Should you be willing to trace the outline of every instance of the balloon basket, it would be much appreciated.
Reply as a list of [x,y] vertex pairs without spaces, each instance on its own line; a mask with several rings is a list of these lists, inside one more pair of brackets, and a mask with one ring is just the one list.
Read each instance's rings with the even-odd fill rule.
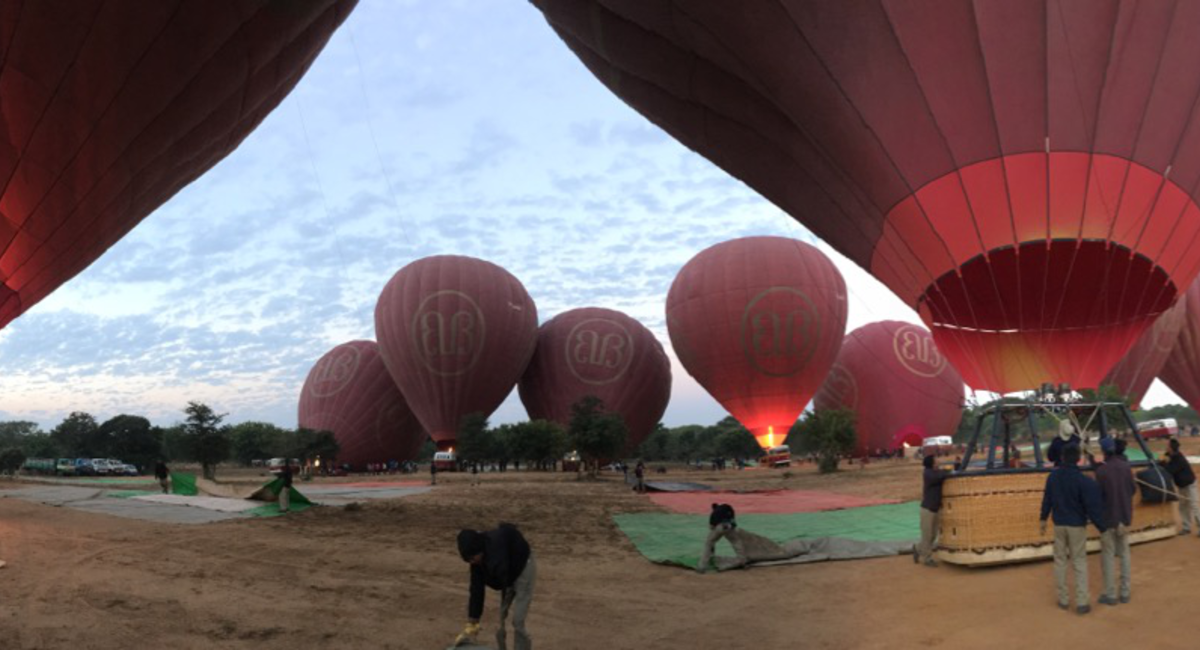
[[[936,555],[940,561],[966,566],[984,566],[1051,558],[1053,554],[1053,523],[1048,522],[1046,535],[1040,534],[1040,511],[1047,472],[958,476],[947,479],[943,486],[943,504],[941,512],[939,546]],[[1130,540],[1132,544],[1173,537],[1176,529],[1173,503],[1145,503],[1137,496],[1134,506]],[[1088,525],[1088,552],[1100,550],[1100,533]]]
[[[960,465],[944,485],[937,559],[956,565],[983,566],[1043,559],[1053,557],[1053,523],[1048,521],[1046,534],[1040,534],[1040,514],[1045,484],[1052,467],[1043,456],[1039,428],[1064,426],[1068,421],[1080,439],[1083,450],[1099,452],[1098,442],[1107,436],[1126,439],[1131,449],[1138,444],[1148,460],[1153,458],[1124,402],[1085,402],[1066,392],[1059,394],[1040,395],[1040,399],[1003,398],[982,409]],[[1134,502],[1130,540],[1133,544],[1175,536],[1175,506],[1170,503],[1144,503],[1139,495]],[[1023,461],[1016,453],[1016,434],[1027,435],[1032,462]],[[1099,531],[1088,525],[1088,551],[1099,550]],[[1153,461],[1131,461],[1131,472],[1135,473]],[[1085,460],[1084,473],[1094,477],[1094,467]],[[971,462],[978,449],[985,460]]]

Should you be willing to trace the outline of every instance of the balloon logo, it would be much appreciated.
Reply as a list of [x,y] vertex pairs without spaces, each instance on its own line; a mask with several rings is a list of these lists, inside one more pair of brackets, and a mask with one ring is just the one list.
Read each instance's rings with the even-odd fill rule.
[[325,356],[321,358],[313,369],[307,385],[310,394],[315,397],[328,397],[336,394],[345,388],[357,374],[361,358],[359,348],[351,346],[342,346],[335,349]]
[[897,358],[901,365],[914,374],[923,377],[931,378],[940,375],[946,365],[946,358],[940,354],[932,337],[924,330],[911,325],[907,325],[897,329],[893,341],[893,348]]
[[446,290],[433,293],[423,300],[414,316],[411,331],[414,338],[414,347],[421,361],[430,372],[440,376],[456,376],[466,373],[474,367],[484,346],[486,333],[484,316],[477,303],[468,295],[459,291]]
[[840,404],[843,408],[854,409],[858,406],[859,391],[857,382],[851,372],[843,365],[835,363],[832,368],[821,390],[822,393],[826,393],[833,403]]
[[604,385],[619,380],[629,367],[634,355],[634,344],[630,333],[616,321],[605,319],[590,319],[578,323],[569,333],[566,344],[566,359],[571,373],[582,382],[593,385]]
[[747,305],[742,317],[741,340],[749,363],[762,374],[774,377],[785,377],[793,375],[805,368],[816,347],[820,325],[819,314],[809,298],[801,291],[792,287],[771,287],[756,295]]

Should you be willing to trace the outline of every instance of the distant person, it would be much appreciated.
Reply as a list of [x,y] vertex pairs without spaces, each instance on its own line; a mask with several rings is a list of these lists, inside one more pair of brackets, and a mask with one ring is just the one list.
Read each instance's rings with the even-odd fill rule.
[[1178,490],[1178,506],[1181,523],[1180,535],[1188,535],[1192,530],[1192,524],[1195,519],[1197,526],[1197,534],[1200,535],[1200,505],[1197,498],[1197,486],[1194,472],[1187,458],[1180,450],[1180,444],[1177,438],[1172,438],[1169,443],[1169,448],[1165,459],[1160,461],[1171,475]]
[[285,513],[289,511],[290,501],[290,492],[293,482],[293,473],[290,461],[284,463],[280,470],[279,477],[281,481],[281,485],[278,496],[278,505],[280,513]]
[[[1106,437],[1099,441],[1105,462],[1096,469],[1096,479],[1101,491],[1103,506],[1103,516],[1106,529],[1101,537],[1102,563],[1104,590],[1097,602],[1111,606],[1129,602],[1131,590],[1131,569],[1129,536],[1129,528],[1132,524],[1133,498],[1135,487],[1130,468],[1124,453],[1126,446],[1124,441]],[[1115,560],[1120,561],[1120,578],[1119,591],[1114,568]]]
[[170,481],[170,476],[168,468],[164,461],[158,460],[155,466],[154,475],[160,486],[164,494],[169,493]]
[[930,567],[937,567],[938,563],[931,555],[937,543],[943,483],[950,473],[935,467],[935,456],[924,456],[923,461],[923,481],[922,498],[920,506],[920,524],[921,536],[919,542],[914,548],[913,562],[918,562]]
[[1194,424],[1190,430],[1190,437],[1195,437],[1200,436],[1200,427]]
[[1067,444],[1062,449],[1061,464],[1049,474],[1045,485],[1040,517],[1040,533],[1045,536],[1048,518],[1052,515],[1054,524],[1054,571],[1057,588],[1058,607],[1065,610],[1071,606],[1067,582],[1067,566],[1069,561],[1075,572],[1076,613],[1085,614],[1090,612],[1086,555],[1087,532],[1086,525],[1089,519],[1103,535],[1106,529],[1103,519],[1102,497],[1097,483],[1082,473],[1078,467],[1081,453],[1079,446]]
[[496,636],[498,650],[506,650],[506,620],[511,609],[513,618],[515,650],[531,650],[531,638],[526,628],[526,620],[531,603],[536,576],[536,564],[528,542],[513,524],[502,523],[494,530],[484,532],[466,529],[459,531],[457,545],[461,558],[470,564],[470,582],[467,625],[455,641],[455,645],[474,641],[479,632],[486,592],[484,586],[501,591],[500,621]]
[[1068,420],[1063,419],[1059,423],[1059,429],[1057,437],[1050,444],[1046,455],[1046,459],[1056,467],[1062,466],[1063,462],[1062,450],[1067,446],[1072,445],[1077,447],[1080,445],[1081,439],[1075,429],[1074,425]]
[[645,477],[645,465],[640,459],[635,468],[635,476],[636,482],[635,487],[635,491],[639,493],[646,493],[646,488],[644,479]]
[[437,467],[435,462],[432,459],[430,462],[430,470],[431,486],[436,484]]
[[472,477],[471,480],[471,485],[475,486],[479,485],[479,463],[472,463],[471,472]]

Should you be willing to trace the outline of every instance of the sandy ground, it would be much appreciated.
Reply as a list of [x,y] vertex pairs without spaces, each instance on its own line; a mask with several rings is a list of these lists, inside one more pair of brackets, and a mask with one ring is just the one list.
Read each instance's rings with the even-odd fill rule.
[[[461,628],[465,618],[467,569],[455,552],[454,537],[459,527],[490,527],[500,520],[519,523],[534,548],[540,566],[530,624],[537,647],[559,649],[1065,647],[1102,642],[1110,647],[1195,648],[1198,642],[1186,622],[1200,574],[1200,538],[1180,538],[1134,547],[1134,602],[1115,608],[1098,606],[1086,617],[1057,610],[1050,562],[977,570],[917,567],[906,557],[788,566],[706,575],[649,564],[613,525],[611,514],[657,509],[612,476],[593,482],[575,480],[573,474],[511,473],[483,476],[482,485],[471,487],[468,476],[442,474],[435,491],[404,499],[367,503],[356,509],[318,508],[283,518],[229,521],[203,525],[173,525],[125,519],[5,499],[0,502],[0,587],[0,648],[372,648],[441,650]],[[919,465],[892,461],[821,478],[809,467],[779,471],[709,472],[674,469],[663,478],[707,482],[725,489],[784,487],[899,499],[919,496]],[[484,621],[486,639],[495,630],[496,594],[490,591]],[[1100,590],[1099,557],[1091,556],[1093,598]],[[260,478],[244,471],[240,478],[250,484]],[[1200,441],[1189,442],[1189,453],[1200,451]]]

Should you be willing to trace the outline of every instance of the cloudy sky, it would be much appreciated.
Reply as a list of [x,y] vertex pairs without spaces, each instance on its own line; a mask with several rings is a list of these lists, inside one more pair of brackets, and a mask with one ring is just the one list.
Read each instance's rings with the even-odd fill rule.
[[[704,247],[742,235],[784,235],[815,243],[835,261],[851,289],[849,329],[883,318],[918,322],[916,314],[877,282],[739,182],[678,144],[610,94],[574,57],[530,5],[518,0],[363,0],[295,90],[238,150],[172,199],[86,270],[0,332],[0,419],[33,419],[49,429],[73,409],[87,411],[102,419],[121,413],[143,414],[163,426],[178,421],[188,400],[205,401],[234,421],[262,420],[295,427],[297,394],[310,367],[329,348],[354,338],[374,339],[373,307],[380,290],[398,268],[425,255],[458,254],[489,259],[515,273],[535,300],[542,322],[573,307],[599,306],[622,310],[649,326],[669,350],[663,314],[666,293],[678,269]],[[671,425],[713,422],[725,413],[673,360],[674,392],[664,420]],[[515,391],[493,417],[494,423],[525,419]],[[1144,404],[1180,401],[1157,381]]]

